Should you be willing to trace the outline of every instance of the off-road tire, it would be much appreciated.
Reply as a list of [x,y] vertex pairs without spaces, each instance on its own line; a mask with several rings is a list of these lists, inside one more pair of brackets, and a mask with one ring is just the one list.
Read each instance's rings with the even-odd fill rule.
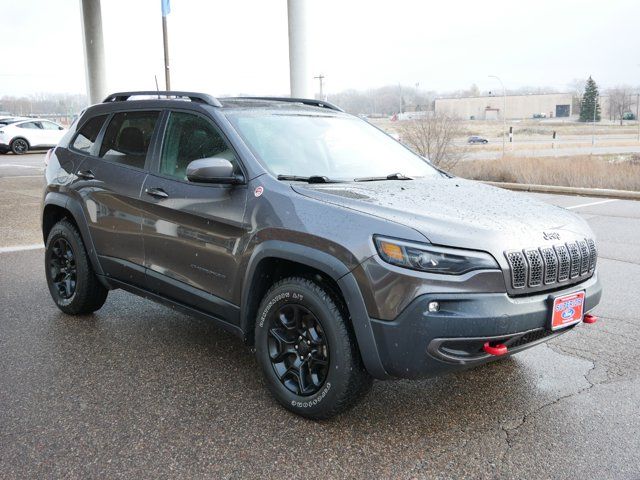
[[[67,314],[74,315],[89,314],[101,308],[107,297],[108,291],[99,281],[93,269],[80,234],[74,225],[68,219],[63,219],[54,225],[49,233],[45,250],[45,269],[47,282],[52,298],[60,310]],[[64,298],[64,296],[56,286],[52,277],[54,273],[53,258],[55,257],[54,246],[55,242],[68,244],[72,252],[75,266],[75,287],[72,294],[69,298]]]
[[[277,401],[289,410],[299,415],[316,420],[327,419],[345,411],[357,403],[371,389],[372,379],[363,366],[357,344],[348,324],[348,313],[341,300],[335,293],[312,280],[300,277],[290,277],[279,281],[272,286],[262,300],[257,315],[255,327],[255,345],[257,359],[265,376],[268,387]],[[272,363],[270,349],[274,338],[270,331],[276,324],[279,314],[286,305],[298,305],[309,311],[320,324],[328,348],[328,368],[323,382],[315,393],[307,395],[296,394],[287,388],[276,372],[276,368]]]

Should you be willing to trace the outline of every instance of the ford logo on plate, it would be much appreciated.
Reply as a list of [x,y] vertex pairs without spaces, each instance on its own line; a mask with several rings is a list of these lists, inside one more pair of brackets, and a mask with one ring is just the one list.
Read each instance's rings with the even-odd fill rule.
[[574,315],[575,311],[573,308],[568,308],[570,309],[565,310],[561,315],[563,319],[568,319],[572,317]]

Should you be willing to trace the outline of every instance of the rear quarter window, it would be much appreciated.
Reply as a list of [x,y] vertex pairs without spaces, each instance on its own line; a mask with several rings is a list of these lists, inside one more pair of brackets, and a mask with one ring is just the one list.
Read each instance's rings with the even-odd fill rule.
[[108,115],[101,115],[89,119],[82,127],[79,131],[72,144],[72,148],[73,148],[84,153],[89,153],[95,143],[99,133]]

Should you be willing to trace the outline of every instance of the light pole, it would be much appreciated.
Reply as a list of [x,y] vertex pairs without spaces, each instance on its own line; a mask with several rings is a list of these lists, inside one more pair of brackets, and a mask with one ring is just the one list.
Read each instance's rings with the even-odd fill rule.
[[497,79],[500,83],[502,87],[503,91],[503,110],[502,114],[503,118],[503,127],[502,138],[503,142],[502,155],[503,159],[505,156],[505,144],[506,138],[505,140],[506,132],[506,90],[504,84],[501,79],[497,76],[493,75],[489,75],[489,78],[493,78]]
[[640,142],[640,93],[637,94],[636,114],[636,120],[638,128],[637,141]]
[[592,154],[593,152],[593,147],[595,144],[595,134],[596,114],[598,105],[599,95],[596,95],[595,99],[594,100],[593,112],[592,133]]

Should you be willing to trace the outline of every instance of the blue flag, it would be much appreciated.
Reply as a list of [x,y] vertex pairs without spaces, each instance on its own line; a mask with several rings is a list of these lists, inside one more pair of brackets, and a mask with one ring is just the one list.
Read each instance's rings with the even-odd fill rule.
[[170,0],[161,0],[162,14],[163,17],[166,17],[170,12],[171,11],[170,6]]

